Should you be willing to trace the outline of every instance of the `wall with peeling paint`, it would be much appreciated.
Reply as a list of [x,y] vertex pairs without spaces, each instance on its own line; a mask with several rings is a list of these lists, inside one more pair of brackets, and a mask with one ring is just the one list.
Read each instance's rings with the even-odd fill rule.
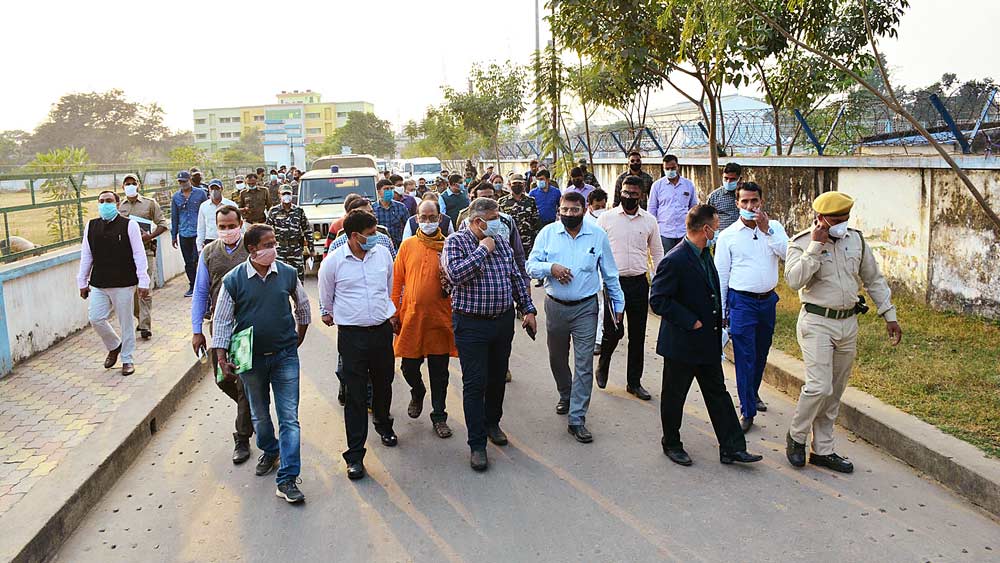
[[[850,225],[863,231],[879,259],[883,272],[896,285],[924,298],[934,308],[1000,318],[1000,233],[994,228],[967,189],[940,158],[911,156],[897,157],[863,156],[855,157],[762,157],[739,159],[745,170],[744,178],[764,186],[769,213],[784,224],[790,234],[809,228],[813,214],[809,203],[824,191],[838,190],[851,195],[857,201]],[[1000,159],[960,155],[956,159],[966,170],[987,199],[1000,211]],[[704,157],[681,158],[681,173],[697,185],[701,202],[706,200],[711,190],[708,159]],[[608,194],[613,193],[615,179],[627,168],[626,159],[596,159],[593,171]],[[501,173],[528,170],[527,161],[501,161]],[[647,158],[643,169],[655,178],[660,177],[658,162]]]

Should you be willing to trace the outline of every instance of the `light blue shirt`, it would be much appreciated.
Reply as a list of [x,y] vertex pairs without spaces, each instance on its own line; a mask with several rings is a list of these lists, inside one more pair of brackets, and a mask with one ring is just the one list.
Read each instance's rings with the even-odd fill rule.
[[[568,301],[576,301],[598,293],[601,289],[602,277],[615,312],[620,314],[624,309],[624,297],[619,281],[618,269],[613,256],[607,234],[595,224],[584,220],[576,237],[571,236],[560,221],[546,226],[538,234],[526,264],[529,275],[534,279],[543,279],[547,294],[557,299]],[[563,284],[551,277],[552,264],[558,264],[570,269],[573,279],[569,284]]]

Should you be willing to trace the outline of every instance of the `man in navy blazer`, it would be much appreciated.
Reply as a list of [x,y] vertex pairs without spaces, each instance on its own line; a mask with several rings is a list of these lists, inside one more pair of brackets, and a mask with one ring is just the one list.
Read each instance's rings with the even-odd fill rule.
[[720,461],[725,464],[757,462],[762,456],[749,454],[731,397],[726,389],[720,358],[722,321],[719,278],[709,249],[719,230],[718,212],[713,206],[702,204],[692,208],[686,217],[686,237],[662,258],[652,282],[650,304],[653,311],[662,317],[656,352],[664,358],[661,399],[662,445],[665,454],[674,462],[684,466],[692,465],[691,458],[684,449],[679,434],[685,400],[693,379],[697,379],[720,446]]

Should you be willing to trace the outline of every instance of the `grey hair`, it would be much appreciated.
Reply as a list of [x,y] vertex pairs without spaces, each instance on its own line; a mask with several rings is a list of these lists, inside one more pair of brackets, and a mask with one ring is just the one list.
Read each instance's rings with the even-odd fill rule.
[[470,219],[482,216],[491,211],[499,211],[498,203],[494,200],[489,198],[476,198],[469,206],[469,217]]

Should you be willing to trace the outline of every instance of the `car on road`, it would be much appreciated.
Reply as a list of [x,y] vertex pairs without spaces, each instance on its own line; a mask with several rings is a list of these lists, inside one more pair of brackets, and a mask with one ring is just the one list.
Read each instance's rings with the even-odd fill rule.
[[404,177],[416,180],[422,178],[429,183],[433,183],[442,170],[442,163],[438,158],[432,157],[421,157],[407,160],[404,164]]
[[323,254],[325,240],[330,228],[330,224],[344,215],[344,200],[349,193],[356,193],[375,201],[376,197],[376,184],[379,173],[375,157],[368,155],[351,155],[327,155],[314,161],[309,170],[300,177],[298,199],[298,205],[302,207],[312,227],[313,233],[313,245],[315,260],[314,267],[318,267]]

